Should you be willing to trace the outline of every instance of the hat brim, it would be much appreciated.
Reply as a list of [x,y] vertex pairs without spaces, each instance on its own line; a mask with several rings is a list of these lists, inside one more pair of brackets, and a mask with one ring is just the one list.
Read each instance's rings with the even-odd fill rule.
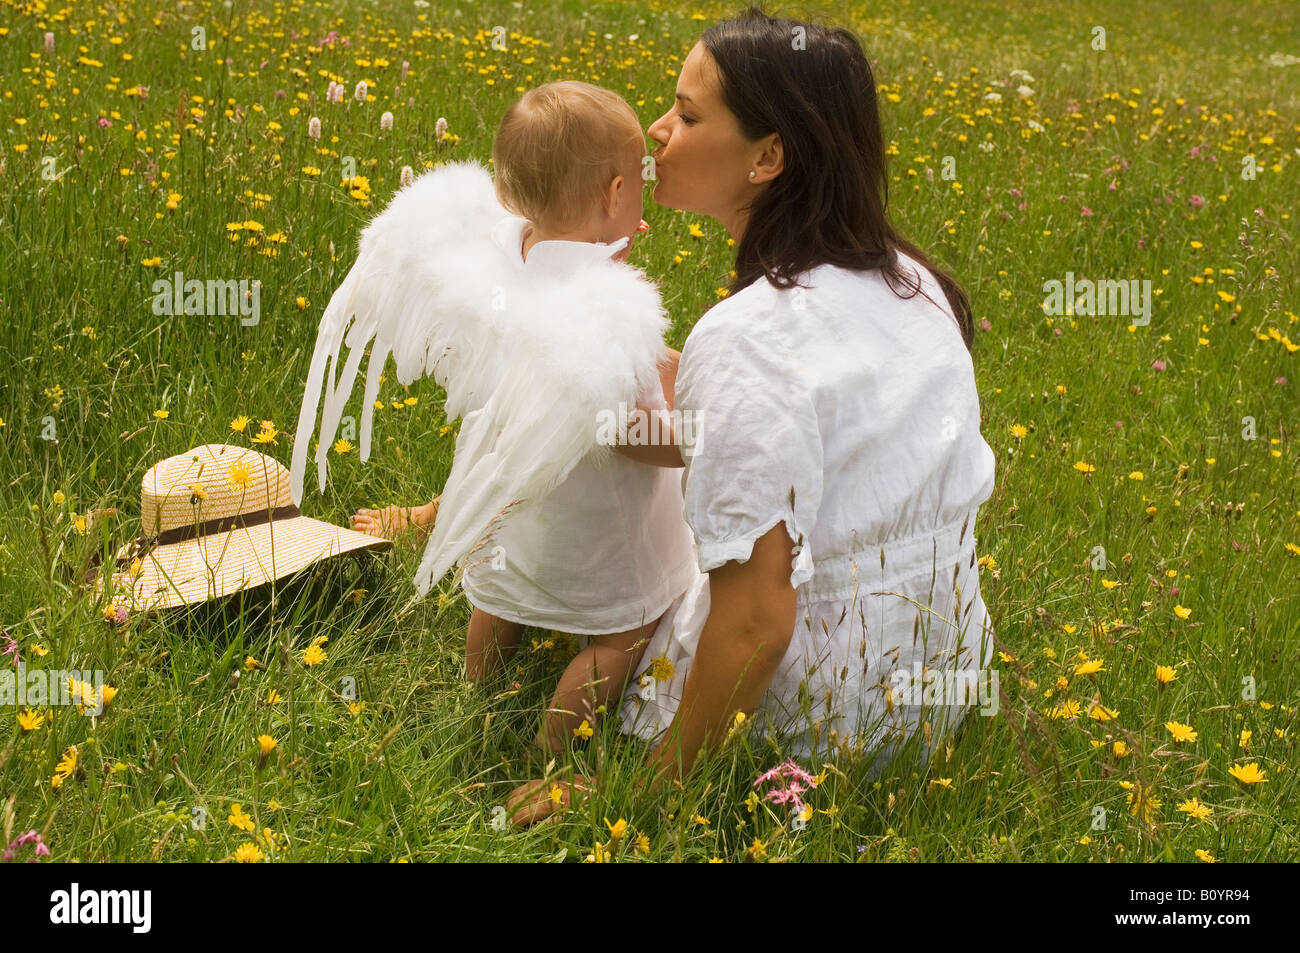
[[198,539],[158,546],[141,559],[142,568],[134,580],[124,567],[115,573],[115,587],[129,610],[138,613],[205,602],[289,576],[315,563],[352,551],[388,549],[392,541],[303,516],[298,516],[208,535]]

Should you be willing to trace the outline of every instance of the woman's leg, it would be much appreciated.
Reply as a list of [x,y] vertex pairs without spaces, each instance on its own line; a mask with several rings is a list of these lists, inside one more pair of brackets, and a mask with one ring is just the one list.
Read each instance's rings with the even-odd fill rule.
[[561,677],[535,741],[536,745],[549,754],[562,754],[574,738],[574,732],[585,719],[593,729],[599,716],[597,710],[602,706],[613,707],[621,696],[658,624],[658,619],[639,627],[615,634],[593,636],[589,645],[572,660]]
[[520,642],[525,626],[498,618],[478,608],[473,608],[468,627],[466,649],[466,677],[470,680],[478,680],[499,671],[514,654]]

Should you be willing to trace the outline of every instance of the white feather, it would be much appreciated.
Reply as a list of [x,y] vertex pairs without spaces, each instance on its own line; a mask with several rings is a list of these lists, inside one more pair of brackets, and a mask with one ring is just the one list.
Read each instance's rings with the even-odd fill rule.
[[[381,374],[391,353],[403,385],[430,374],[445,388],[447,418],[464,417],[452,467],[415,581],[420,595],[483,542],[495,520],[540,499],[562,482],[579,460],[591,454],[597,460],[613,451],[596,443],[599,413],[629,406],[656,378],[666,321],[657,288],[639,270],[599,255],[556,273],[525,266],[493,242],[490,229],[509,213],[498,204],[488,171],[477,163],[462,161],[427,172],[401,191],[362,232],[357,260],[323,312],[306,384],[292,456],[291,486],[294,502],[301,503],[308,445],[320,414],[317,477],[322,491],[327,483],[328,456],[365,352],[369,349],[360,440],[361,460],[369,459],[373,408]],[[342,345],[351,349],[336,379]]]

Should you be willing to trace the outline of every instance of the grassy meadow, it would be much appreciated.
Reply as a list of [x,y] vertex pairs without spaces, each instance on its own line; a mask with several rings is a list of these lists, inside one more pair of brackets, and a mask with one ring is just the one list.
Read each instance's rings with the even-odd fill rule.
[[[0,705],[0,849],[33,828],[56,860],[1181,861],[1299,860],[1300,674],[1300,291],[1296,217],[1300,206],[1300,25],[1291,0],[1000,2],[929,0],[768,7],[768,12],[822,17],[857,30],[873,60],[891,154],[890,208],[903,230],[966,284],[979,325],[973,352],[986,437],[998,457],[996,488],[976,528],[1003,696],[997,717],[971,717],[927,766],[905,757],[874,777],[863,758],[802,765],[820,777],[806,825],[751,797],[756,777],[786,757],[758,725],[747,728],[661,801],[634,798],[644,748],[606,723],[572,761],[598,788],[554,825],[502,830],[496,806],[535,770],[527,747],[572,643],[560,634],[530,630],[509,674],[482,688],[463,681],[465,598],[445,580],[438,595],[408,606],[421,547],[408,536],[388,556],[333,564],[307,579],[187,614],[105,620],[116,609],[79,584],[91,556],[139,533],[140,479],[153,462],[203,443],[254,444],[287,465],[317,320],[354,258],[359,231],[398,188],[402,168],[488,156],[496,120],[519,91],[558,78],[585,79],[624,94],[647,127],[671,103],[680,62],[704,28],[740,8],[653,0],[647,3],[13,2],[0,3],[0,603],[0,667],[101,670],[116,692],[97,718],[70,708]],[[429,500],[448,476],[454,433],[432,380],[404,389],[389,371],[369,462],[341,446],[323,497],[309,474],[305,514],[343,524],[356,507]],[[679,349],[697,318],[725,292],[734,250],[716,222],[656,206],[647,193],[645,234],[631,259],[661,284]],[[202,279],[260,279],[260,318],[154,314],[152,283],[177,271]],[[1149,324],[1110,314],[1044,313],[1044,282],[1068,278],[1151,281]]]

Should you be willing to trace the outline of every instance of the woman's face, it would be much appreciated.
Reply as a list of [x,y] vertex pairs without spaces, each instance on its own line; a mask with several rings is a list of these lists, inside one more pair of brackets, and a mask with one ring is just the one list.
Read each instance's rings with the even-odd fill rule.
[[[674,105],[648,128],[648,136],[660,145],[653,153],[656,182],[652,198],[661,205],[709,216],[721,222],[736,239],[742,233],[745,218],[744,207],[751,203],[757,190],[771,177],[759,164],[767,139],[752,142],[744,137],[736,117],[723,101],[714,61],[702,43],[697,42],[687,55],[679,74]],[[748,173],[757,170],[753,180]]]

